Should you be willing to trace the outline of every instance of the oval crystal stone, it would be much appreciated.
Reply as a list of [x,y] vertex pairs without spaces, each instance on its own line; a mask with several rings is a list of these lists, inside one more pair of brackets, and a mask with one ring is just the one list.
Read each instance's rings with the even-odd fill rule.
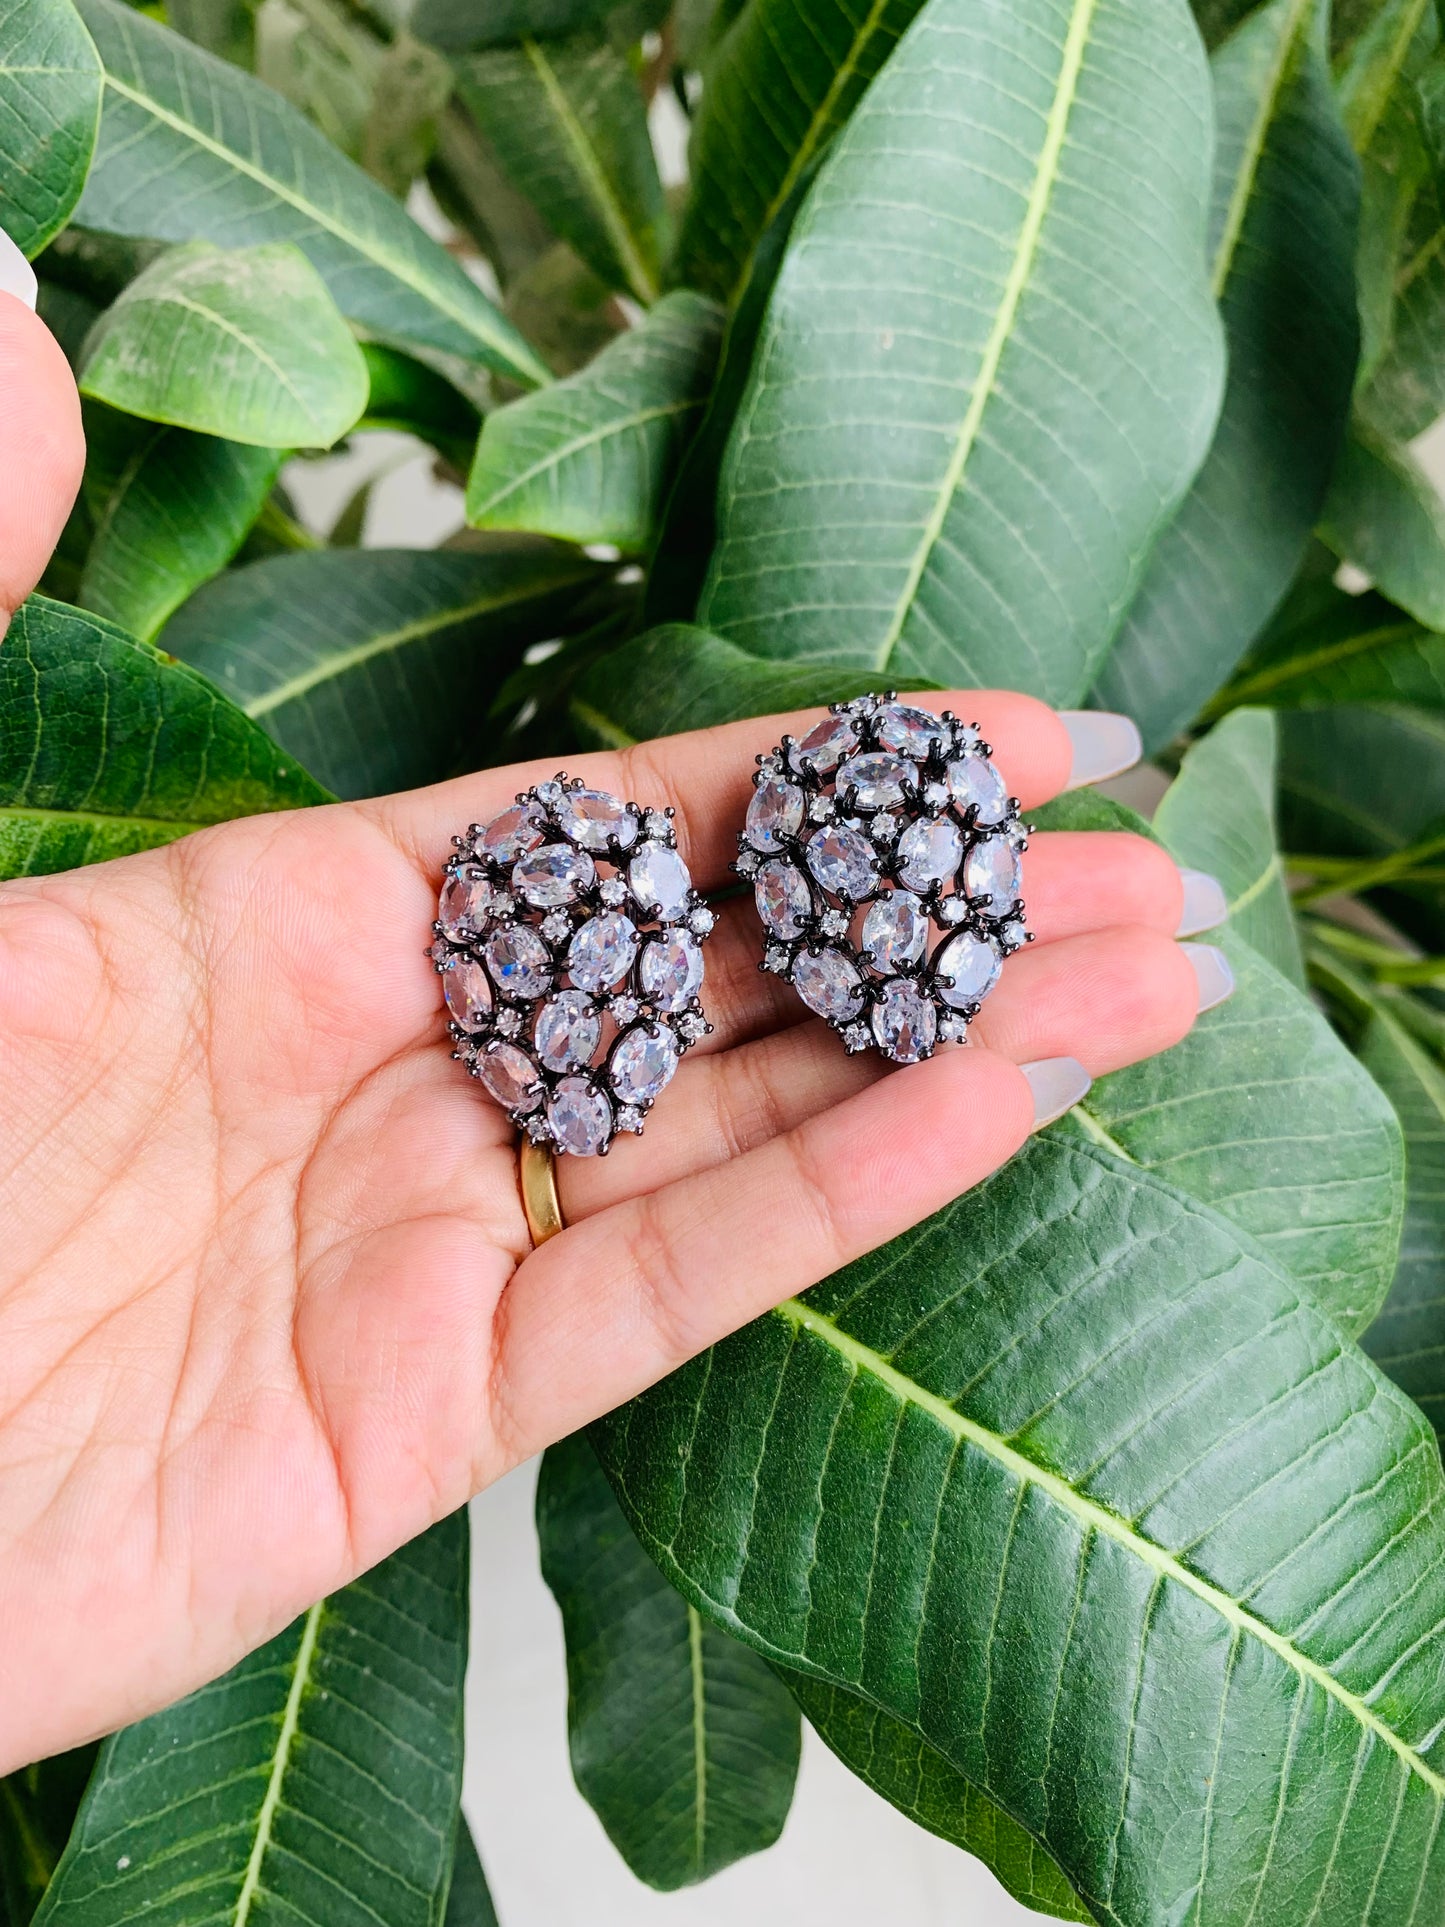
[[805,951],[796,958],[793,969],[793,982],[801,997],[817,1014],[835,1021],[844,1021],[857,1015],[863,1004],[862,980],[853,962],[840,951],[829,948],[814,954]]
[[585,1076],[572,1075],[563,1078],[556,1087],[547,1105],[547,1119],[560,1149],[576,1156],[595,1156],[609,1143],[612,1126],[612,1110],[605,1095]]
[[991,762],[981,757],[970,757],[950,762],[947,767],[947,781],[950,792],[961,808],[976,807],[978,823],[988,826],[1001,822],[1007,813],[1008,795],[1003,778]]
[[446,933],[454,937],[479,930],[486,915],[486,904],[490,888],[483,870],[475,864],[464,864],[448,875],[440,894],[439,918]]
[[574,986],[589,991],[599,991],[613,987],[630,971],[637,952],[638,934],[632,919],[616,910],[602,912],[585,923],[574,933],[567,954],[567,970]]
[[928,920],[918,899],[906,891],[899,890],[880,898],[870,906],[862,927],[861,946],[869,962],[881,973],[890,973],[903,966],[914,963],[921,957],[928,933]]
[[679,1054],[674,1036],[665,1025],[639,1025],[624,1033],[612,1051],[609,1068],[612,1085],[621,1101],[628,1105],[644,1104],[654,1100],[671,1079],[678,1066]]
[[993,917],[1000,918],[1006,915],[1019,895],[1021,882],[1021,865],[1019,853],[1005,837],[988,838],[970,850],[964,869],[964,888],[971,899],[988,898],[987,911]]
[[538,1057],[545,1068],[554,1072],[574,1071],[590,1062],[597,1048],[601,1034],[601,1017],[590,997],[574,988],[559,993],[541,1006],[536,1020],[535,1039]]
[[882,987],[882,994],[872,1013],[872,1029],[880,1048],[897,1063],[914,1063],[933,1049],[937,1035],[937,1013],[931,998],[910,978],[893,978]]
[[550,987],[552,980],[551,956],[546,944],[537,931],[526,925],[511,925],[495,930],[486,943],[484,953],[487,966],[493,981],[505,996],[529,1000],[541,997]]
[[478,1074],[486,1089],[507,1110],[525,1112],[535,1109],[541,1098],[540,1077],[536,1066],[526,1052],[511,1043],[497,1043],[486,1050],[478,1061]]
[[944,944],[934,958],[934,973],[941,999],[952,1008],[962,1009],[981,1001],[993,987],[1000,973],[1002,959],[997,948],[990,939],[967,930],[958,932]]
[[911,824],[898,841],[899,878],[912,889],[927,890],[931,885],[945,883],[957,870],[962,854],[962,836],[957,826],[946,817],[937,819],[923,819]]
[[629,880],[633,894],[639,903],[655,912],[661,921],[674,921],[685,913],[691,886],[690,875],[680,855],[666,845],[646,844],[633,858],[629,867]]
[[795,747],[795,758],[822,774],[829,774],[855,748],[858,737],[858,724],[855,717],[846,716],[828,716],[807,733]]
[[478,845],[486,856],[499,863],[511,862],[544,841],[545,827],[534,804],[516,806],[500,814],[487,825]]
[[584,788],[567,792],[555,805],[553,813],[564,834],[573,842],[590,851],[603,852],[614,842],[621,848],[628,850],[636,840],[639,827],[638,818],[626,809],[620,799],[598,790]]
[[695,997],[703,982],[704,966],[700,946],[693,937],[684,932],[669,932],[648,941],[643,947],[638,968],[638,980],[644,996],[661,1011],[670,1012],[681,1010]]
[[875,720],[876,734],[884,747],[920,761],[926,758],[931,748],[945,740],[946,727],[937,716],[919,707],[902,704],[887,704],[878,710]]
[[823,825],[810,837],[806,846],[808,863],[813,875],[826,890],[855,901],[867,895],[876,885],[876,857],[873,847],[860,833],[844,824]]
[[844,791],[853,805],[862,810],[876,810],[900,805],[905,800],[905,786],[916,788],[920,777],[917,766],[897,756],[882,752],[873,752],[851,757],[838,771],[837,781],[840,791]]
[[516,864],[512,874],[513,887],[525,901],[538,907],[553,908],[572,901],[595,881],[595,867],[590,856],[566,844],[554,843],[538,849],[522,857]]
[[444,998],[450,1015],[464,1030],[475,1030],[484,1023],[493,1006],[491,985],[481,964],[470,958],[458,958],[443,973]]
[[769,776],[755,787],[747,809],[745,824],[746,838],[753,848],[765,854],[770,854],[781,848],[781,837],[796,835],[804,821],[805,799],[801,789],[778,776]]
[[804,876],[788,860],[776,859],[763,866],[755,880],[755,898],[758,914],[769,932],[780,939],[789,940],[800,934],[811,916],[813,907],[812,893]]

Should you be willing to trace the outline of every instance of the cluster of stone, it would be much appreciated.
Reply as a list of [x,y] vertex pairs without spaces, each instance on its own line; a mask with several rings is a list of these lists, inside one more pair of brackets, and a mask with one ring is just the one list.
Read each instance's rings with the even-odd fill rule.
[[969,1023],[997,981],[1005,957],[1031,939],[1023,923],[1020,864],[1028,833],[976,727],[898,701],[891,693],[837,705],[808,734],[761,757],[734,868],[751,883],[767,939],[762,967],[789,980],[807,1005],[839,1031],[850,1052],[875,1047],[900,1064],[927,1058],[942,1041],[963,1042]]
[[455,1055],[530,1138],[562,1154],[605,1155],[618,1131],[641,1133],[648,1110],[673,1076],[685,1051],[709,1031],[699,1002],[704,970],[701,946],[715,923],[677,849],[671,812],[644,809],[560,776],[518,797],[514,806],[456,839],[442,887],[431,957],[441,977]]

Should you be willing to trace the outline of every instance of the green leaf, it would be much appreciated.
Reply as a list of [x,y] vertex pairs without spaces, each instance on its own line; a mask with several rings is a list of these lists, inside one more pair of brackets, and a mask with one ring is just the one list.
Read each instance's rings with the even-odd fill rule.
[[329,800],[327,792],[206,678],[96,617],[34,595],[18,610],[0,646],[0,878],[47,873],[164,844],[206,823]]
[[99,406],[86,408],[87,462],[86,495],[94,526],[76,597],[81,606],[149,642],[186,598],[228,564],[255,522],[277,478],[282,458],[280,450],[246,446],[181,429],[138,422]]
[[691,183],[670,271],[674,281],[704,289],[731,304],[748,278],[759,240],[848,118],[918,12],[922,0],[757,0],[743,9],[709,59],[706,84],[689,145]]
[[1270,711],[1238,709],[1189,749],[1176,779],[1157,808],[1155,830],[1181,864],[1212,872],[1226,888],[1232,930],[1301,990],[1306,986],[1298,933],[1277,843],[1275,820],[1276,723]]
[[454,772],[496,688],[530,644],[547,639],[598,577],[595,567],[573,552],[536,544],[498,545],[481,553],[399,550],[323,551],[274,557],[231,572],[202,589],[172,620],[164,638],[168,649],[221,686],[249,717],[340,796],[374,795],[439,779]]
[[561,1609],[567,1646],[569,1741],[574,1778],[623,1858],[640,1880],[665,1892],[693,1884],[776,1842],[788,1814],[799,1759],[799,1719],[792,1697],[766,1664],[703,1618],[667,1583],[633,1534],[584,1435],[579,1434],[547,1449],[536,1498],[543,1574]]
[[447,51],[458,52],[531,38],[544,39],[571,33],[604,17],[616,0],[486,0],[486,5],[478,5],[476,0],[417,0],[410,17],[411,30],[420,38]]
[[1319,526],[1320,539],[1341,559],[1355,564],[1388,599],[1434,629],[1445,628],[1445,507],[1428,478],[1405,449],[1391,447],[1358,424],[1344,446]]
[[1371,142],[1362,155],[1361,208],[1356,273],[1361,325],[1361,356],[1355,385],[1365,389],[1376,374],[1389,348],[1395,320],[1396,284],[1413,208],[1429,172],[1429,161],[1420,132],[1418,111],[1407,93],[1399,93],[1391,100]]
[[437,1927],[450,1877],[462,1771],[462,1691],[467,1652],[467,1528],[463,1511],[442,1522],[339,1593],[321,1602],[219,1680],[106,1742],[66,1852],[36,1919],[37,1927],[116,1927],[137,1917],[182,1922],[324,1921],[330,1927]]
[[1072,1921],[1092,1921],[1055,1862],[1023,1828],[992,1802],[910,1728],[862,1698],[803,1673],[778,1668],[811,1725],[829,1747],[868,1786],[921,1827],[981,1859],[1011,1895],[1023,1905],[1050,1917]]
[[398,429],[431,443],[458,467],[465,467],[481,423],[475,406],[434,370],[404,354],[380,344],[368,343],[361,346],[369,377],[369,392],[362,425]]
[[1327,582],[1307,584],[1286,603],[1233,684],[1228,687],[1214,707],[1221,710],[1243,703],[1306,707],[1335,703],[1416,703],[1433,708],[1445,707],[1445,639],[1420,625],[1382,597],[1372,594],[1348,595]]
[[978,0],[930,0],[829,150],[791,236],[722,473],[718,541],[696,619],[756,655],[867,666],[878,680],[1009,684],[1063,702],[1086,692],[1138,583],[1150,548],[1202,460],[1218,410],[1222,341],[1203,263],[1210,138],[1208,74],[1184,0],[1018,0],[1004,35]]
[[1445,1716],[1438,1661],[1445,1485],[1434,1439],[1420,1414],[1246,1236],[1202,1205],[1092,1146],[1036,1139],[995,1178],[909,1235],[751,1325],[597,1428],[605,1466],[646,1546],[694,1605],[768,1656],[856,1692],[914,1730],[1042,1843],[1098,1918],[1125,1927],[1327,1921],[1433,1919],[1445,1888],[1439,1736]]
[[116,0],[77,0],[105,65],[106,85],[97,153],[77,215],[86,225],[112,233],[174,241],[202,239],[231,248],[288,240],[301,249],[326,283],[342,313],[382,338],[479,361],[526,386],[547,380],[547,370],[447,252],[423,233],[388,195],[273,92]]
[[281,243],[228,252],[198,241],[169,250],[135,280],[100,319],[87,342],[80,378],[81,392],[133,415],[256,446],[328,448],[355,424],[367,403],[368,375],[360,350],[320,278],[300,250]]
[[611,287],[628,290],[646,304],[656,299],[666,211],[640,87],[625,58],[599,30],[556,41],[523,40],[518,47],[501,47],[463,57],[457,67],[457,89],[510,178],[527,195],[550,226]]
[[1207,459],[1153,555],[1097,688],[1100,704],[1132,715],[1151,750],[1174,736],[1227,677],[1291,583],[1326,493],[1349,410],[1359,344],[1354,272],[1360,173],[1335,105],[1324,45],[1328,8],[1313,0],[1272,0],[1228,39],[1212,59],[1217,131],[1211,242],[1213,283],[1225,325],[1230,371],[1218,428]]
[[1401,74],[1437,44],[1440,27],[1432,0],[1385,0],[1345,55],[1337,77],[1342,113],[1356,149],[1363,152],[1371,143]]
[[0,197],[5,230],[26,256],[37,255],[66,223],[83,188],[93,152],[100,112],[101,70],[96,50],[69,0],[0,0]]
[[7,1927],[28,1927],[68,1840],[82,1796],[96,1760],[97,1746],[89,1744],[46,1760],[39,1761],[0,1778],[0,1921]]
[[637,328],[622,335],[578,374],[491,413],[484,424],[467,488],[467,521],[480,528],[523,530],[583,543],[608,543],[627,553],[645,550],[654,539],[667,488],[690,429],[706,400],[720,336],[720,315],[710,301],[682,291],[664,298]]
[[361,157],[367,172],[402,199],[423,171],[435,147],[438,120],[450,97],[454,80],[447,61],[405,32],[388,46],[378,65],[373,97],[363,131]]
[[458,1818],[453,1872],[443,1927],[498,1927],[497,1918],[474,1839],[463,1815]]

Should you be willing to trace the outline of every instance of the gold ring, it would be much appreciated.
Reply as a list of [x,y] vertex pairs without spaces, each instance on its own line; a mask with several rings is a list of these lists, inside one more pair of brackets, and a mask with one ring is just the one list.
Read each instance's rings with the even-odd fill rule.
[[524,1136],[519,1148],[519,1169],[520,1187],[525,1217],[534,1249],[565,1229],[556,1185],[555,1160],[552,1151]]

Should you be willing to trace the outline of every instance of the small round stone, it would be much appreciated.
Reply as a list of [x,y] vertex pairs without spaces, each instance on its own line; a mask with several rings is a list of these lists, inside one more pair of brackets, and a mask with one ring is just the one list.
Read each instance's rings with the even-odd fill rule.
[[513,888],[530,904],[538,907],[551,908],[573,901],[595,881],[595,867],[590,855],[567,844],[555,843],[537,849],[521,858],[515,866],[512,875]]
[[619,911],[603,911],[579,927],[573,936],[567,955],[567,970],[573,985],[581,989],[594,992],[609,989],[628,974],[637,952],[638,932],[632,920]]
[[638,835],[638,819],[618,798],[595,789],[584,788],[566,792],[554,807],[553,814],[564,835],[582,848],[594,852],[605,852],[614,842],[622,849],[631,848]]
[[499,928],[487,940],[484,955],[491,978],[505,996],[533,1001],[545,994],[552,984],[552,965],[550,953],[539,933],[526,924]]
[[960,808],[975,807],[978,821],[983,826],[995,826],[1003,820],[1008,810],[1008,795],[1004,780],[994,765],[983,757],[967,757],[948,764],[947,773],[949,790]]
[[836,716],[829,715],[811,729],[795,747],[795,759],[823,775],[831,773],[854,748],[858,739],[858,724],[856,719],[848,715]]
[[479,1058],[477,1068],[482,1083],[499,1104],[509,1111],[526,1112],[535,1109],[542,1096],[540,1076],[537,1067],[527,1053],[512,1043],[493,1044]]
[[839,950],[828,948],[814,954],[804,951],[796,958],[793,969],[793,982],[803,1000],[818,1014],[832,1021],[843,1022],[857,1015],[864,1002],[861,976],[853,962]]
[[614,1091],[623,1103],[633,1105],[645,1104],[655,1099],[675,1074],[680,1059],[676,1042],[666,1025],[642,1025],[625,1032],[614,1047],[609,1062],[609,1073]]
[[590,997],[574,988],[561,992],[546,1001],[538,1012],[535,1031],[537,1054],[544,1067],[554,1073],[578,1069],[590,1062],[601,1039],[601,1017]]
[[535,805],[522,804],[503,812],[487,825],[480,839],[479,848],[489,858],[498,863],[509,863],[544,842],[545,829]]
[[872,847],[862,834],[844,824],[831,824],[818,829],[809,839],[806,847],[809,867],[821,886],[834,894],[856,901],[868,895],[876,885],[876,857]]
[[638,981],[645,996],[662,1012],[681,1011],[697,994],[703,981],[704,965],[701,949],[693,937],[683,932],[666,932],[647,941],[642,948],[638,969]]
[[781,848],[784,836],[795,836],[801,827],[805,812],[804,792],[795,785],[775,775],[769,775],[754,788],[745,817],[745,836],[754,849],[771,855]]
[[444,996],[449,1013],[458,1025],[469,1031],[478,1029],[484,1024],[493,1007],[491,985],[481,964],[470,958],[458,958],[443,974]]
[[951,936],[934,957],[933,967],[939,994],[945,1003],[956,1009],[965,1008],[981,1001],[993,987],[999,976],[1002,960],[996,945],[988,938],[964,929]]
[[775,859],[763,866],[755,882],[755,900],[759,916],[769,932],[780,939],[789,940],[801,934],[812,914],[813,908],[812,894],[806,879],[796,867],[785,859]]
[[918,820],[905,830],[898,843],[899,874],[901,881],[913,889],[926,890],[932,885],[945,883],[956,873],[962,856],[962,834],[949,818]]
[[688,869],[677,851],[661,844],[646,844],[633,857],[629,867],[630,886],[638,902],[655,913],[663,922],[674,921],[685,914],[692,885]]
[[930,924],[918,899],[907,891],[898,890],[880,898],[870,905],[861,933],[861,947],[872,967],[879,972],[887,974],[914,963],[922,956]]
[[875,719],[877,737],[884,747],[920,761],[926,757],[933,746],[946,740],[946,727],[937,716],[917,706],[896,703],[880,706]]
[[838,786],[856,808],[870,811],[893,807],[903,803],[907,789],[917,789],[919,772],[916,765],[887,752],[872,752],[852,757],[839,768],[837,779]]
[[578,1156],[596,1156],[609,1143],[612,1127],[612,1109],[605,1096],[586,1076],[572,1075],[563,1078],[556,1086],[547,1106],[547,1118],[554,1138],[560,1150]]
[[612,907],[619,907],[625,904],[627,899],[627,885],[620,876],[611,876],[603,879],[599,887],[599,894],[603,903]]
[[985,907],[989,915],[1003,919],[1020,895],[1021,867],[1019,854],[1008,839],[996,836],[979,843],[970,851],[964,869],[964,887],[969,897],[976,902],[986,896],[989,900]]
[[463,864],[455,871],[449,873],[440,893],[439,919],[445,932],[454,937],[479,930],[486,915],[491,892],[484,871],[475,864]]
[[872,1011],[873,1033],[881,1049],[897,1063],[912,1063],[929,1054],[937,1039],[937,1013],[931,998],[910,978],[893,978],[883,986],[881,998]]

